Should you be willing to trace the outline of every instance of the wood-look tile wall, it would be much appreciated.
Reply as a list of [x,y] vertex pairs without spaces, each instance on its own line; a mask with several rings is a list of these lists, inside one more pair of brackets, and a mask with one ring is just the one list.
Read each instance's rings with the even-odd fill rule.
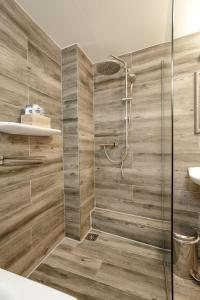
[[[64,235],[64,205],[62,165],[62,136],[44,137],[33,137],[9,135],[0,133],[0,155],[18,155],[22,156],[33,155],[44,155],[47,159],[43,165],[35,166],[20,166],[0,167],[0,267],[25,275],[33,269],[47,253]],[[41,105],[52,120],[52,127],[61,129],[61,51],[52,41],[24,12],[13,0],[0,0],[0,121],[19,121],[22,108],[29,103],[37,103]]]
[[98,229],[157,246],[162,247],[164,232],[168,242],[169,240],[169,223],[167,218],[163,220],[162,208],[161,185],[162,181],[161,170],[161,98],[162,62],[168,60],[168,54],[166,51],[167,44],[163,44],[122,56],[127,61],[128,65],[136,75],[132,108],[131,125],[129,132],[129,153],[124,166],[125,179],[120,176],[120,166],[110,163],[105,156],[103,149],[99,145],[102,143],[112,143],[117,140],[120,145],[116,149],[108,151],[113,159],[119,159],[119,155],[124,144],[125,128],[124,115],[124,107],[121,100],[125,93],[124,71],[123,68],[117,74],[110,76],[95,74],[94,105],[95,137],[95,190],[96,208],[93,213],[93,227]]
[[65,200],[65,231],[67,236],[77,239],[82,239],[90,228],[90,213],[94,206],[94,141],[93,118],[93,68],[91,63],[81,49],[76,45],[66,48],[62,52],[62,75],[63,105],[63,134],[64,156],[64,178]]
[[195,33],[175,40],[174,49],[175,60],[174,63],[174,95],[175,93],[174,100],[174,219],[175,225],[177,224],[192,227],[199,230],[200,226],[200,187],[191,181],[188,175],[188,167],[200,166],[200,135],[194,133],[194,101],[195,97],[194,93],[195,87],[194,73],[200,70],[200,33]]

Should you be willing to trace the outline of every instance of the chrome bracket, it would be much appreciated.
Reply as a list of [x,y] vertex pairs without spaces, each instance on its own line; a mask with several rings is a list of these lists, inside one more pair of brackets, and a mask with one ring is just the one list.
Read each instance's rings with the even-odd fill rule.
[[101,144],[98,146],[105,148],[103,147],[107,147],[114,148],[118,146],[118,142],[113,142],[115,143]]
[[133,100],[133,98],[131,97],[126,97],[121,99],[123,100],[121,101],[125,102],[129,102]]

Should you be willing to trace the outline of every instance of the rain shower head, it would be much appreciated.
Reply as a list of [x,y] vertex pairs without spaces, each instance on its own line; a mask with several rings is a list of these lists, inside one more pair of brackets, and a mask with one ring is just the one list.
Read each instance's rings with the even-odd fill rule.
[[120,70],[121,67],[119,63],[115,61],[111,60],[107,60],[109,61],[102,62],[97,64],[96,66],[96,70],[99,74],[106,75],[112,75],[116,73]]

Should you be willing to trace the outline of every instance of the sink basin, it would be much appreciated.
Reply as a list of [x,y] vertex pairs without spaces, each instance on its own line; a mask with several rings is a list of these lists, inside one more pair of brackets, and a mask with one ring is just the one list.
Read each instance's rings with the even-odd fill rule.
[[3,300],[16,300],[14,293],[12,293],[6,285],[2,286],[0,283],[0,299]]
[[20,276],[7,271],[0,268],[0,300],[56,300],[77,300],[77,299],[71,296],[41,284]]
[[189,175],[192,181],[198,185],[200,185],[200,167],[190,167],[192,168],[188,168]]

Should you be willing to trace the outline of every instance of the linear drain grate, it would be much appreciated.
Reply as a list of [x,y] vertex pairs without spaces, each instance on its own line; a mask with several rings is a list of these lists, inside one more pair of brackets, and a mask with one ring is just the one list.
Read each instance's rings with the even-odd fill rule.
[[88,233],[87,237],[86,235],[86,240],[92,241],[96,241],[99,235],[97,234],[92,233]]

